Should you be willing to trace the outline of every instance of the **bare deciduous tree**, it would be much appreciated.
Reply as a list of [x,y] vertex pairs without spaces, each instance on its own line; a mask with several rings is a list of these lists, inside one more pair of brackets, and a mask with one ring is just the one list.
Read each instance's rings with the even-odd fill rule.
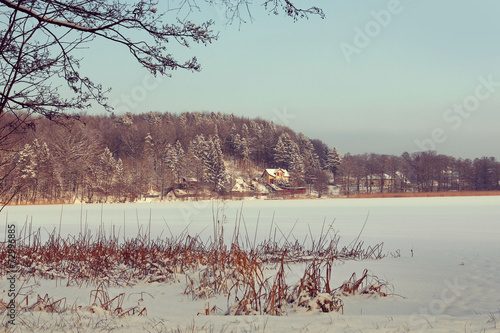
[[[153,75],[169,75],[170,70],[180,69],[199,71],[200,65],[195,57],[180,62],[172,54],[168,43],[175,41],[182,47],[189,47],[191,43],[207,44],[217,39],[217,34],[212,29],[213,22],[209,17],[205,23],[194,23],[185,18],[166,22],[166,15],[158,11],[159,2],[152,0],[139,0],[135,1],[113,0],[0,0],[0,151],[13,149],[16,133],[34,126],[33,115],[41,116],[56,121],[69,116],[69,112],[86,109],[95,103],[111,111],[106,99],[106,89],[84,74],[76,51],[96,39],[101,39],[111,44],[121,45],[135,60]],[[295,20],[311,14],[324,15],[320,8],[314,7],[303,9],[297,7],[289,0],[263,0],[264,8],[277,15],[280,11]],[[220,6],[228,23],[244,22],[244,10],[250,15],[250,0],[204,0],[206,4]],[[199,8],[193,0],[174,0],[178,10],[186,8],[190,12]],[[0,196],[4,196],[0,188]]]
[[[1,71],[0,84],[0,117],[7,113],[12,113],[17,117],[0,131],[0,143],[13,131],[26,125],[30,114],[39,114],[51,119],[61,116],[66,110],[85,109],[93,100],[107,108],[105,92],[101,86],[82,74],[80,67],[80,59],[75,57],[74,51],[98,37],[112,43],[121,45],[144,67],[153,74],[168,75],[168,71],[174,69],[201,70],[196,57],[185,61],[178,61],[169,52],[166,46],[170,41],[176,41],[183,47],[189,47],[191,42],[205,44],[210,43],[218,37],[211,29],[213,22],[209,20],[200,24],[178,19],[173,23],[164,23],[164,15],[158,12],[158,2],[151,0],[142,0],[133,2],[100,0],[0,0],[0,67]],[[290,0],[265,0],[263,4],[267,10],[275,14],[281,11],[295,20],[310,14],[324,15],[320,8],[314,7],[303,9],[296,7]],[[246,10],[250,16],[250,0],[221,0],[220,4],[224,11],[228,22],[243,21],[242,10]],[[190,11],[198,7],[193,1],[181,0],[177,2],[180,8],[188,7]],[[61,79],[71,94],[61,95]],[[214,0],[204,0],[214,6]]]
[[[197,71],[201,68],[195,57],[181,63],[168,54],[165,44],[172,39],[184,46],[189,46],[190,41],[206,44],[217,38],[210,29],[211,21],[198,25],[188,21],[171,24],[163,23],[153,1],[139,1],[134,4],[123,2],[100,0],[85,1],[77,0],[62,1],[46,0],[0,0],[0,15],[2,26],[0,32],[1,73],[0,82],[0,116],[6,113],[16,114],[15,120],[8,126],[13,130],[26,124],[29,115],[34,113],[53,119],[66,111],[87,108],[93,100],[107,108],[103,87],[81,74],[80,60],[73,55],[74,51],[96,38],[102,38],[112,43],[120,44],[143,66],[153,74],[167,74],[167,70],[180,68]],[[61,80],[65,82],[67,89],[72,93],[62,97],[60,88]],[[4,130],[0,139],[10,133]]]

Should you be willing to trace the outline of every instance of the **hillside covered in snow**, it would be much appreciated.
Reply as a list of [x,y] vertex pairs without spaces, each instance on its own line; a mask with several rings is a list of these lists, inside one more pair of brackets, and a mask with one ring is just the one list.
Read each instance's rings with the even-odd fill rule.
[[250,119],[217,113],[191,113],[175,114],[150,112],[138,115],[128,114],[117,116],[82,116],[77,119],[60,119],[56,122],[45,119],[32,119],[32,126],[37,130],[12,135],[8,152],[2,150],[0,167],[2,187],[1,198],[12,198],[13,203],[66,202],[129,202],[151,197],[163,200],[167,198],[208,197],[237,192],[255,191],[262,194],[270,192],[260,178],[266,168],[283,168],[293,176],[287,180],[288,186],[302,187],[306,184],[318,183],[316,188],[325,189],[324,185],[340,165],[340,154],[319,140],[313,140],[284,126],[277,125],[273,122],[260,119]]

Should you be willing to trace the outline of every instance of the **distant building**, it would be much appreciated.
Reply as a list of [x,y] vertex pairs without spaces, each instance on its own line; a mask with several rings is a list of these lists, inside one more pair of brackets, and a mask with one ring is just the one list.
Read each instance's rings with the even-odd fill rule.
[[181,188],[186,189],[196,189],[196,188],[198,185],[198,180],[195,178],[183,178],[182,182],[180,186]]
[[383,183],[384,186],[391,186],[393,185],[393,181],[392,177],[387,174],[384,173],[383,175],[377,174],[373,174],[361,179],[361,183],[365,186],[368,187],[372,186],[376,187],[380,187]]
[[289,182],[290,176],[287,170],[280,168],[278,169],[266,169],[262,175],[263,180],[267,183],[271,184],[278,183],[284,183]]

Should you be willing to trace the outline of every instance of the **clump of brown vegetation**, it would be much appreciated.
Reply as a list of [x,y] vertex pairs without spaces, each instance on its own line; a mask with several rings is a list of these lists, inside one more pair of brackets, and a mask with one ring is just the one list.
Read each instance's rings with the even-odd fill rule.
[[[138,314],[145,315],[147,310],[136,307],[123,309],[124,292],[111,298],[105,286],[124,286],[145,283],[179,281],[181,277],[186,279],[185,294],[195,299],[203,298],[208,299],[216,295],[226,295],[228,300],[228,314],[235,315],[265,314],[270,315],[282,315],[300,308],[319,312],[343,311],[343,303],[340,297],[355,294],[388,295],[388,285],[366,271],[360,279],[356,279],[355,273],[343,286],[335,288],[331,287],[332,263],[337,260],[380,259],[384,257],[383,243],[366,247],[358,238],[348,246],[339,247],[339,236],[323,223],[320,237],[307,245],[305,239],[301,244],[294,236],[291,230],[287,236],[276,226],[272,237],[257,244],[255,236],[252,242],[247,232],[246,237],[240,236],[241,221],[236,224],[233,236],[229,245],[224,240],[224,222],[214,220],[214,237],[204,242],[199,236],[191,236],[185,231],[178,236],[152,239],[147,231],[130,239],[121,239],[113,234],[106,236],[102,229],[95,237],[87,230],[76,237],[70,236],[63,238],[54,231],[44,243],[41,239],[41,230],[26,233],[26,226],[21,230],[16,249],[17,254],[18,276],[26,280],[35,277],[63,280],[66,285],[85,285],[97,286],[90,294],[89,312],[96,307],[118,316]],[[47,295],[28,305],[28,296],[22,302],[25,310],[57,312],[66,310],[65,299],[55,300]],[[287,284],[288,264],[299,262],[307,264],[303,277],[293,287]],[[7,261],[7,247],[5,242],[0,248],[0,260]],[[275,275],[268,277],[263,272],[273,265],[277,270]],[[6,266],[1,265],[0,275],[7,274]],[[311,241],[315,239],[310,232]],[[206,314],[215,312],[208,310]]]
[[[104,285],[100,284],[96,289],[90,291],[90,299],[88,307],[79,305],[68,306],[65,297],[57,299],[46,294],[43,297],[38,294],[31,292],[21,296],[25,296],[16,304],[16,311],[39,311],[51,313],[60,313],[68,311],[88,311],[92,313],[101,312],[106,312],[120,317],[128,315],[147,315],[147,311],[145,307],[141,309],[138,305],[127,309],[123,309],[123,302],[125,298],[125,293],[121,293],[115,297],[111,298],[108,291]],[[6,311],[8,304],[0,300],[0,311]]]
[[340,286],[333,291],[335,295],[342,295],[346,296],[359,294],[360,295],[372,295],[385,297],[386,296],[393,293],[392,289],[388,282],[384,281],[380,279],[376,276],[370,273],[365,269],[362,274],[362,275],[358,280],[354,272],[350,278]]
[[[319,310],[322,312],[343,311],[343,302],[340,298],[336,297],[332,291],[330,284],[332,267],[331,261],[323,262],[319,260],[313,260],[306,269],[304,275],[288,296],[289,303],[294,303],[298,306],[307,308],[308,311],[315,310]],[[326,274],[322,275],[322,271],[321,267]]]

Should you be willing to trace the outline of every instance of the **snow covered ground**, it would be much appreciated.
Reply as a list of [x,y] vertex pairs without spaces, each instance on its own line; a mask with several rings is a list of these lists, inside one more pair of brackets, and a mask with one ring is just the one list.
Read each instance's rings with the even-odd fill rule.
[[[381,260],[335,262],[332,285],[340,285],[354,273],[360,274],[365,269],[390,282],[396,295],[387,297],[344,296],[344,313],[293,312],[281,317],[259,316],[223,316],[228,307],[225,296],[208,299],[209,307],[218,306],[218,313],[205,316],[206,300],[194,300],[182,293],[186,285],[184,280],[168,283],[142,283],[132,287],[109,287],[110,297],[125,292],[124,307],[137,305],[147,308],[148,315],[118,318],[103,312],[78,311],[55,314],[40,312],[18,314],[17,323],[35,331],[91,331],[138,332],[146,330],[152,332],[418,332],[500,332],[500,197],[455,197],[448,198],[340,199],[308,200],[251,200],[239,202],[184,202],[164,203],[6,207],[0,217],[10,224],[15,223],[19,232],[27,222],[50,232],[54,229],[62,235],[76,234],[87,227],[95,231],[101,224],[108,233],[113,231],[121,237],[132,237],[150,227],[152,237],[180,233],[187,227],[190,234],[200,234],[205,240],[213,234],[213,216],[225,221],[226,238],[230,237],[237,220],[244,221],[245,233],[257,241],[268,238],[272,226],[277,226],[282,233],[306,242],[319,237],[325,220],[325,228],[331,226],[341,237],[341,243],[347,245],[358,236],[366,220],[366,225],[360,238],[367,245],[384,242],[384,252],[400,253],[400,257],[390,255]],[[39,295],[49,294],[55,300],[65,297],[67,305],[88,305],[90,292],[96,286],[66,287],[64,281],[36,279],[26,283]],[[305,264],[290,265],[288,280],[299,280]],[[2,301],[7,301],[7,281],[4,275],[0,283]],[[4,239],[5,230],[0,230],[0,239]]]

